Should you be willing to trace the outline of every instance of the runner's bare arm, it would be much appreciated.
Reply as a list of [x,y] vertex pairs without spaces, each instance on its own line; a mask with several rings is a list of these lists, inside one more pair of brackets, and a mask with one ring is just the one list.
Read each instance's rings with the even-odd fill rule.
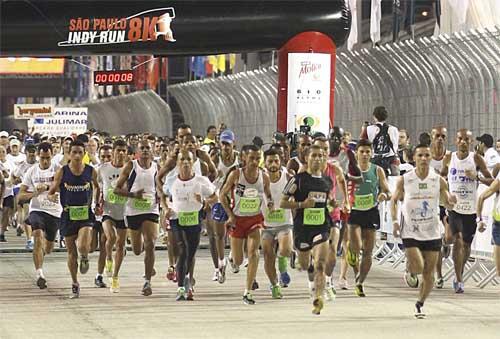
[[344,198],[344,205],[346,209],[350,208],[349,198],[347,190],[347,185],[344,174],[343,170],[336,164],[333,164],[336,174],[336,180],[337,184],[340,188],[342,194]]
[[451,161],[451,157],[452,153],[450,152],[451,153],[446,153],[444,158],[443,159],[443,166],[440,174],[441,176],[446,178],[448,174],[449,166],[449,165]]
[[98,170],[94,169],[92,171],[92,182],[94,194],[94,196],[96,199],[95,203],[97,207],[100,203],[100,195],[101,189],[99,184],[97,171]]
[[396,184],[396,188],[391,200],[391,217],[393,221],[393,225],[398,219],[398,202],[403,200],[404,198],[404,182],[403,177],[399,177],[397,182]]
[[20,190],[18,194],[18,200],[22,202],[23,201],[28,201],[32,199],[35,195],[37,190],[36,191],[36,188],[34,192],[28,192],[28,186],[24,185],[20,185]]
[[205,162],[201,161],[200,164],[201,171],[203,176],[204,176],[208,177],[210,173],[209,172],[209,167]]
[[219,195],[219,199],[225,211],[228,216],[234,219],[236,217],[235,216],[229,205],[230,203],[227,199],[223,198],[225,197],[231,193],[231,192],[234,188],[239,178],[239,172],[240,171],[236,170],[231,172],[227,178],[225,183],[221,189]]
[[54,180],[48,192],[47,199],[52,202],[56,203],[57,202],[57,198],[55,194],[57,192],[59,192],[59,187],[61,183],[63,174],[63,168],[61,167],[56,173],[54,177]]
[[456,200],[456,196],[452,195],[449,191],[448,189],[448,185],[446,181],[442,176],[440,179],[440,202],[443,202],[445,207],[450,210],[452,210],[457,201]]
[[167,174],[175,168],[176,164],[176,159],[169,157],[167,160],[166,164],[162,167],[160,169],[156,176],[156,177],[155,181],[157,186],[157,191],[161,193],[159,194],[162,195],[163,193],[162,188],[164,183],[164,179]]
[[273,200],[270,188],[270,179],[267,173],[263,172],[263,177],[264,191],[267,202],[267,206],[270,210],[274,210],[275,206],[275,202]]
[[113,192],[118,195],[128,197],[135,197],[132,192],[128,192],[126,185],[127,180],[130,175],[131,172],[133,167],[133,162],[129,161],[122,170],[119,177],[115,188]]
[[481,216],[483,208],[484,201],[493,195],[500,192],[500,180],[496,179],[495,179],[491,185],[478,197],[476,212],[477,210],[477,216]]
[[217,169],[207,152],[200,150],[197,151],[197,156],[208,165],[208,173],[209,171],[208,177],[211,181],[215,180],[217,177]]
[[486,165],[485,161],[483,157],[476,153],[474,155],[474,159],[476,166],[479,170],[483,176],[484,177],[477,176],[477,180],[481,183],[485,184],[486,185],[490,185],[493,181],[494,179],[488,169]]
[[391,194],[384,171],[381,167],[377,167],[377,175],[378,175],[381,192],[381,194],[379,194],[379,198],[382,194],[385,194],[385,199],[381,199],[387,201],[391,199]]

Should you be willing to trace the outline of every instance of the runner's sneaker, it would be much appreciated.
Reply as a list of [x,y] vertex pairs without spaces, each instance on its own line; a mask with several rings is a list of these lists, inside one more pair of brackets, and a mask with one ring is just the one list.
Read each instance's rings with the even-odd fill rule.
[[331,301],[335,300],[336,296],[336,291],[332,283],[331,282],[327,282],[325,288],[325,296],[326,300]]
[[32,251],[33,249],[33,245],[34,247],[33,241],[29,240],[26,243],[25,249]]
[[179,287],[177,291],[176,301],[181,301],[186,300],[186,291],[184,287]]
[[214,270],[214,274],[212,278],[212,281],[218,281],[219,277],[219,271],[220,270],[216,269]]
[[441,289],[444,287],[444,279],[442,278],[440,278],[436,280],[435,285],[436,288]]
[[105,266],[107,276],[110,277],[112,275],[113,271],[113,260],[110,260],[106,259]]
[[284,288],[288,287],[288,286],[290,283],[291,279],[289,274],[285,270],[285,272],[280,273],[280,277],[279,279],[280,285]]
[[323,299],[320,296],[313,301],[313,306],[312,313],[316,315],[319,315],[324,305]]
[[225,282],[226,278],[226,265],[223,265],[223,266],[219,268],[218,275],[218,281],[221,285],[222,284]]
[[107,287],[103,280],[103,276],[101,275],[97,275],[94,281],[96,287],[101,288],[105,288]]
[[407,271],[405,271],[404,276],[404,280],[407,286],[411,288],[418,288],[419,284],[419,281],[418,276],[419,275],[410,273]]
[[176,274],[175,267],[173,266],[169,266],[167,272],[166,276],[167,280],[174,281]]
[[111,280],[111,284],[110,291],[113,293],[118,293],[120,288],[119,279],[118,277],[112,277]]
[[74,299],[79,298],[80,294],[80,288],[79,284],[72,284],[72,294],[70,295],[70,299]]
[[248,293],[243,296],[243,302],[248,305],[253,305],[255,304],[255,300],[253,299],[253,295],[249,293]]
[[343,290],[348,290],[349,288],[348,284],[347,279],[339,279],[338,283],[338,287]]
[[229,262],[231,266],[232,270],[232,271],[234,274],[238,273],[240,269],[239,270],[239,266],[237,266],[234,262],[234,261],[230,256],[229,258]]
[[259,289],[259,285],[257,281],[255,279],[252,284],[252,290],[256,290]]
[[89,268],[89,263],[88,256],[81,255],[80,258],[80,272],[81,274],[85,274],[88,272]]
[[194,300],[194,296],[193,292],[194,292],[193,288],[189,288],[187,294],[186,298],[188,301],[192,301]]
[[60,239],[59,242],[59,248],[62,249],[66,248],[65,241],[64,239]]
[[455,293],[460,294],[464,293],[464,283],[462,282],[457,282],[456,284]]
[[415,305],[415,311],[414,316],[418,319],[424,319],[426,315],[425,314],[423,310],[423,305],[420,303],[418,301]]
[[366,296],[364,292],[363,285],[361,284],[356,284],[355,289],[355,294],[360,297],[364,297]]
[[145,282],[142,289],[142,295],[146,296],[150,296],[152,293],[151,283],[149,281],[145,281]]
[[248,266],[248,258],[245,258],[243,264],[243,265],[246,269]]
[[0,237],[0,242],[7,242],[7,241],[4,234],[1,234]]
[[279,284],[272,286],[271,289],[272,298],[275,299],[282,299],[283,297],[281,290],[281,288]]
[[42,275],[38,276],[37,283],[36,281],[37,286],[41,289],[43,289],[47,288],[46,280]]
[[19,238],[23,233],[23,231],[21,227],[17,227],[16,232],[16,234]]

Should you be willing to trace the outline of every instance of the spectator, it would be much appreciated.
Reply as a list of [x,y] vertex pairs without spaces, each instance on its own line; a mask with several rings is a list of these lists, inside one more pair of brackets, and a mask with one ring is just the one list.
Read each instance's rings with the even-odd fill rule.
[[486,163],[487,169],[492,173],[497,164],[500,163],[500,156],[497,151],[493,147],[494,141],[493,137],[489,134],[484,134],[479,137],[475,138],[478,142],[479,140],[478,151],[482,153]]
[[362,139],[367,139],[372,143],[373,153],[372,162],[377,165],[383,168],[385,172],[389,175],[395,176],[399,175],[399,160],[397,147],[399,139],[399,130],[394,126],[390,125],[385,122],[388,116],[388,113],[384,106],[379,106],[374,108],[373,117],[375,123],[370,125],[368,122],[365,122],[360,137]]

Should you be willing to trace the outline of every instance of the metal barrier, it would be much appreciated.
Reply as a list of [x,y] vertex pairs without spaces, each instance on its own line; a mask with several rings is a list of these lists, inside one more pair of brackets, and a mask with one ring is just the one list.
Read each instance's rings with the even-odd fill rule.
[[[485,31],[473,30],[467,33],[460,32],[454,34],[384,45],[380,47],[340,53],[337,57],[335,91],[335,123],[357,136],[363,121],[370,120],[373,108],[378,105],[385,105],[390,114],[390,122],[409,131],[412,140],[417,140],[419,133],[430,130],[433,125],[440,123],[447,125],[450,137],[460,128],[468,128],[476,135],[485,132],[494,135],[500,135],[500,29],[496,27]],[[203,134],[208,125],[224,122],[233,129],[241,142],[247,142],[257,135],[269,142],[276,126],[277,66],[266,69],[246,72],[224,77],[196,81],[170,86],[171,93],[179,103],[187,123],[191,124],[195,132]],[[453,137],[447,141],[453,143]]]

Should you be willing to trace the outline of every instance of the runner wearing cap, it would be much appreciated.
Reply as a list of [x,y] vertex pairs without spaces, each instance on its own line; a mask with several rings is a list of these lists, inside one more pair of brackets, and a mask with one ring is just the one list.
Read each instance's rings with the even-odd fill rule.
[[[208,219],[209,238],[213,262],[215,269],[213,280],[216,280],[220,283],[224,283],[225,279],[226,262],[225,255],[225,243],[226,229],[224,223],[227,217],[220,203],[216,203],[210,212]],[[218,173],[216,180],[214,182],[218,195],[222,186],[227,177],[228,173],[232,167],[238,166],[238,154],[234,148],[235,135],[230,129],[226,129],[219,135],[219,149],[215,148],[211,154],[212,160],[217,167]],[[227,195],[224,199],[231,199]]]
[[0,146],[4,146],[7,150],[7,148],[9,145],[9,133],[5,131],[1,131],[0,134]]

